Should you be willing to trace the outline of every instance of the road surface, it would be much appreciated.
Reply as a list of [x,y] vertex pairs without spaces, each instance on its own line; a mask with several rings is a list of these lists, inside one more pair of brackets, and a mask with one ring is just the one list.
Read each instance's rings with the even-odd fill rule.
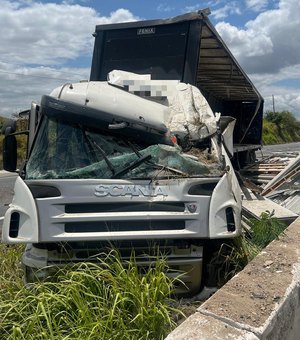
[[285,152],[300,152],[300,142],[294,142],[296,143],[281,144],[275,145],[271,145],[263,146],[262,150],[257,152],[258,158],[262,152],[264,157],[270,155],[270,154],[280,152],[280,153]]

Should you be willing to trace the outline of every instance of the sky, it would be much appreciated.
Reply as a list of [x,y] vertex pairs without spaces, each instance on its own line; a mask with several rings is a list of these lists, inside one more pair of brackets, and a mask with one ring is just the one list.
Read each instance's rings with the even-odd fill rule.
[[0,0],[0,116],[7,116],[29,108],[32,101],[39,102],[42,94],[48,94],[56,87],[68,82],[75,82],[89,78],[94,39],[92,35],[96,25],[150,19],[167,18],[210,7],[211,12],[209,18],[238,61],[250,78],[265,100],[265,110],[272,110],[272,99],[274,95],[275,111],[286,110],[292,112],[300,121],[300,0],[294,0],[168,0],[153,0],[149,1],[135,0],[68,0],[62,1]]

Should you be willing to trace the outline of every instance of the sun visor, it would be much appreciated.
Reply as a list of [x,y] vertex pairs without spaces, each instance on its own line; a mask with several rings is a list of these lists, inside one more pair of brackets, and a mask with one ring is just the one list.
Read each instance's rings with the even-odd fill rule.
[[[59,120],[69,123],[77,124],[92,128],[99,128],[105,130],[111,130],[114,134],[126,136],[139,140],[148,141],[154,143],[172,144],[169,139],[167,133],[167,129],[162,123],[160,128],[155,128],[148,124],[128,118],[125,119],[123,116],[114,114],[87,106],[69,102],[46,95],[42,97],[41,104],[41,114]],[[120,123],[120,129],[110,128]],[[122,126],[121,123],[125,123]]]

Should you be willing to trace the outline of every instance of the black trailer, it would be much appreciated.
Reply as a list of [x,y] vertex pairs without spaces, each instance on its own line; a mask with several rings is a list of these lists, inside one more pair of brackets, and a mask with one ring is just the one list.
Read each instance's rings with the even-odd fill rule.
[[153,20],[104,25],[97,25],[94,35],[95,41],[90,80],[94,81],[107,79],[107,75],[111,70],[116,69],[143,74],[147,73],[152,75],[152,79],[176,79],[196,86],[200,89],[214,111],[221,112],[222,115],[236,117],[236,126],[234,132],[234,141],[235,159],[238,166],[253,160],[254,150],[261,148],[263,111],[263,99],[221,38],[207,16],[209,10],[203,10],[167,19]]

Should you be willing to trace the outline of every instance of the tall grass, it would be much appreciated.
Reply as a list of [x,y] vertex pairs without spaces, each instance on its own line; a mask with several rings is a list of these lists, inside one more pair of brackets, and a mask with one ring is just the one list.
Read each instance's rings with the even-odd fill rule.
[[[16,292],[24,286],[23,279],[23,272],[21,268],[20,261],[21,255],[25,247],[18,245],[14,246],[6,245],[0,243],[0,302],[4,296],[6,299],[14,298]],[[0,334],[1,337],[1,331]]]
[[274,217],[274,211],[272,212],[266,211],[261,214],[259,219],[249,219],[249,225],[250,229],[245,231],[241,236],[235,239],[230,243],[228,242],[223,244],[218,252],[211,262],[213,264],[218,264],[218,275],[217,280],[219,287],[226,283],[229,279],[239,272],[274,239],[278,239],[279,235],[283,233],[286,225]]
[[[141,276],[134,257],[124,265],[116,251],[112,251],[97,263],[82,263],[67,269],[62,269],[58,271],[55,281],[34,284],[30,289],[18,286],[11,286],[15,293],[6,295],[3,288],[1,292],[0,301],[0,339],[163,339],[175,325],[171,317],[174,310],[168,302],[173,288],[174,280],[166,275],[166,261],[161,258],[157,258],[153,265],[149,265]],[[2,273],[1,278],[8,274]]]

